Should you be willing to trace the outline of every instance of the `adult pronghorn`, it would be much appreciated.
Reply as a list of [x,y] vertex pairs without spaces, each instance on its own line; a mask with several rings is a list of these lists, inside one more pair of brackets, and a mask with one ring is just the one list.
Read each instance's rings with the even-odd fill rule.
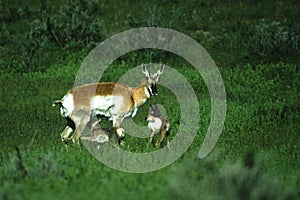
[[[68,91],[61,100],[57,100],[53,102],[53,106],[58,105],[60,106],[61,115],[66,119],[67,123],[66,127],[61,134],[61,138],[66,144],[68,140],[79,141],[80,136],[92,116],[97,116],[99,120],[100,115],[106,117],[113,121],[113,125],[119,138],[124,138],[124,130],[120,126],[124,117],[133,117],[136,115],[137,109],[145,103],[147,99],[158,94],[157,91],[157,85],[160,76],[163,72],[165,68],[163,64],[156,73],[149,73],[146,66],[143,63],[142,67],[142,71],[145,76],[145,79],[140,86],[133,88],[121,83],[110,82],[94,83],[76,87]],[[74,134],[69,139],[69,137],[74,130]]]

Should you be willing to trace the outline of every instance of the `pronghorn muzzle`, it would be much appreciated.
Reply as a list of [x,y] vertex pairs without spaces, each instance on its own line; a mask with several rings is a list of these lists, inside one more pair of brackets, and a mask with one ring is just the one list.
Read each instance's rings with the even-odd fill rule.
[[150,88],[151,86],[151,95],[156,96],[158,95],[157,84],[151,84]]

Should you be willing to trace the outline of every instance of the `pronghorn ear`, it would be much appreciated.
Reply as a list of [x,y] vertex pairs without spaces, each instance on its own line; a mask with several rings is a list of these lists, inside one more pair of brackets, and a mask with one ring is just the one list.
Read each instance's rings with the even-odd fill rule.
[[145,64],[142,64],[142,72],[146,75],[144,76],[149,77],[149,73]]
[[165,64],[164,66],[163,64],[157,72],[158,75],[161,75],[163,72],[165,68]]
[[150,104],[149,109],[149,111],[152,110],[153,106],[153,104]]

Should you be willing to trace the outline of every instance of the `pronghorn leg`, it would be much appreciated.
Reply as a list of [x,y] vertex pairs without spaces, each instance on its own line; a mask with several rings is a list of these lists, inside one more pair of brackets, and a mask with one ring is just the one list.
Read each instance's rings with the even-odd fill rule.
[[66,127],[62,133],[61,134],[61,138],[63,142],[67,145],[67,144],[70,139],[69,137],[74,130],[75,130],[75,124],[73,120],[72,120],[68,117],[64,118],[66,119]]
[[120,128],[121,123],[123,118],[122,117],[117,115],[113,115],[113,127],[114,127],[119,138],[123,138],[125,136],[124,133],[124,129],[122,128]]
[[68,138],[71,134],[73,131],[73,129],[71,127],[67,126],[66,127],[64,130],[61,134],[61,139],[66,145],[68,141]]
[[92,132],[97,129],[97,127],[100,123],[101,122],[97,120],[97,121],[92,124],[91,128],[91,132]]
[[168,138],[167,140],[167,147],[169,151],[170,149],[170,143]]
[[92,132],[97,129],[97,126],[100,125],[101,119],[102,118],[98,115],[96,115],[97,119],[91,126],[91,132]]
[[151,130],[150,132],[150,136],[148,144],[151,144],[152,142],[153,136],[154,138],[155,131]]
[[124,145],[125,142],[124,139],[125,138],[124,129],[120,127],[121,123],[123,119],[123,117],[118,115],[113,115],[113,126],[115,129],[118,139],[118,143],[122,145]]
[[74,133],[71,138],[72,138],[73,143],[74,142],[77,141],[78,145],[80,144],[79,137],[80,139],[81,134],[85,128],[90,119],[90,116],[88,115],[84,115],[79,122],[80,123],[76,123],[79,124],[76,129]]
[[160,138],[156,143],[156,147],[160,147],[161,144],[164,139],[166,132],[166,130],[164,129],[162,130],[161,130],[160,134]]

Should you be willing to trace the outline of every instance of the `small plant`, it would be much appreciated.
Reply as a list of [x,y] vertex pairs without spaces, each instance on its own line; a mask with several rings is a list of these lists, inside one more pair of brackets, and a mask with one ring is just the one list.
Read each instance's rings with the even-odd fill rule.
[[58,14],[51,18],[50,20],[53,30],[51,34],[52,39],[59,45],[65,46],[70,45],[77,49],[91,45],[100,42],[101,36],[101,30],[100,23],[97,16],[101,13],[101,9],[98,4],[96,0],[92,1],[80,0],[81,1],[69,0],[67,5],[62,7]]
[[253,36],[249,38],[249,42],[248,51],[253,54],[257,54],[261,56],[276,55],[283,55],[292,54],[299,50],[300,40],[300,34],[283,25],[277,21],[273,21],[269,22],[263,19],[255,27],[254,31]]
[[261,19],[258,24],[254,25],[246,21],[238,20],[232,24],[233,31],[229,29],[224,28],[220,34],[216,36],[212,43],[214,48],[220,48],[225,51],[235,52],[236,57],[241,57],[242,59],[246,59],[246,62],[254,63],[265,62],[272,62],[280,60],[286,60],[295,56],[299,54],[300,40],[300,29],[296,26],[292,28],[284,25],[277,21],[268,21],[264,19]]
[[7,28],[7,26],[3,21],[0,25],[0,46],[4,45],[9,42],[10,42],[10,34]]
[[[126,24],[133,28],[144,27],[160,27],[174,29],[178,30],[189,29],[195,29],[197,26],[197,21],[196,17],[198,13],[196,9],[188,7],[186,4],[178,5],[174,4],[172,5],[168,5],[168,2],[160,2],[171,7],[167,11],[160,6],[151,2],[147,2],[142,11],[143,15],[138,15],[135,13],[128,13],[126,20]],[[192,13],[191,15],[188,13]]]
[[295,199],[299,196],[299,191],[296,184],[292,184],[288,187],[284,187],[277,178],[274,177],[264,171],[264,159],[256,157],[253,152],[249,152],[244,157],[242,161],[238,161],[234,163],[224,163],[217,169],[215,165],[215,161],[213,161],[208,158],[205,160],[195,160],[192,165],[180,167],[175,170],[177,175],[170,179],[170,192],[171,198],[186,199],[213,199],[232,200],[230,199],[242,200],[249,199],[247,200],[265,199],[269,200],[280,199]]
[[95,46],[101,39],[101,34],[100,23],[97,16],[102,12],[96,0],[92,1],[81,0],[79,1],[69,0],[67,5],[62,6],[58,13],[54,15],[49,15],[50,7],[48,2],[42,2],[40,6],[41,19],[37,19],[30,23],[31,28],[27,35],[27,39],[23,48],[22,63],[23,67],[19,70],[23,72],[34,71],[42,71],[48,65],[52,63],[51,52],[52,51],[58,48],[64,49],[70,51],[77,51],[83,49],[90,49]]

